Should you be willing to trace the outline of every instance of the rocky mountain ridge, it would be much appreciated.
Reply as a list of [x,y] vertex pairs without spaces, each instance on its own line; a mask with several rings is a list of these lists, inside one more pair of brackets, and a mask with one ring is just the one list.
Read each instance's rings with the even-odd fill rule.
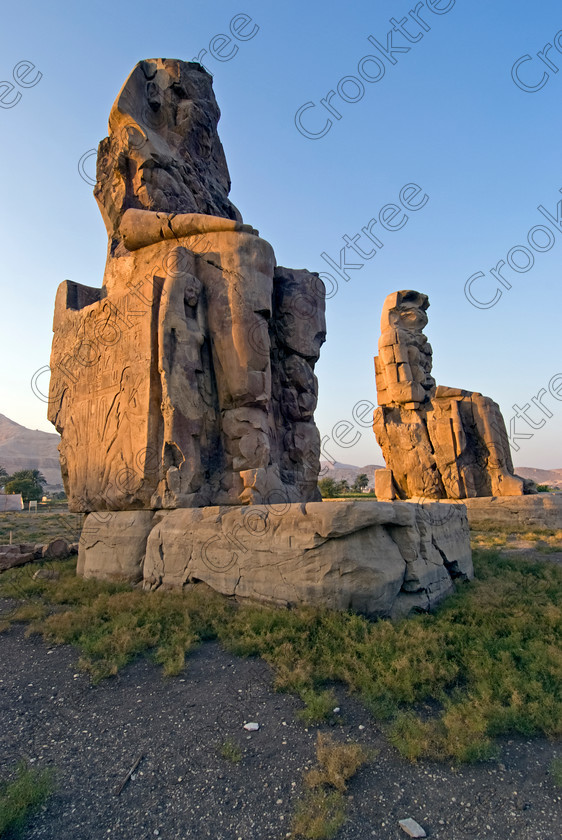
[[0,413],[0,466],[4,467],[9,474],[26,469],[39,469],[46,479],[49,489],[56,490],[62,490],[62,480],[60,468],[58,446],[61,439],[56,432],[51,433],[30,429],[13,421],[4,415]]

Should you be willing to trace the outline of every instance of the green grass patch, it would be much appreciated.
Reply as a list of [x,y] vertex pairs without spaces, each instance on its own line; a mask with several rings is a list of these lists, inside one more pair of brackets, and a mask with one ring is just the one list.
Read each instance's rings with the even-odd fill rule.
[[549,771],[554,783],[557,787],[562,788],[562,757],[555,757],[551,762],[549,767]]
[[32,769],[22,761],[10,775],[10,777],[0,782],[0,837],[8,839],[8,837],[19,837],[28,819],[44,803],[54,790],[52,773],[45,770]]
[[219,746],[219,753],[221,757],[230,762],[236,764],[240,762],[243,756],[243,754],[238,744],[231,739],[227,739]]
[[20,605],[3,622],[4,628],[17,621],[30,621],[27,634],[38,633],[51,643],[76,645],[82,652],[78,665],[90,674],[94,683],[105,677],[111,676],[141,653],[150,652],[167,675],[178,674],[184,666],[186,653],[202,639],[215,636],[214,626],[232,605],[225,599],[205,587],[186,594],[165,592],[146,593],[121,583],[107,583],[76,577],[76,559],[51,562],[49,566],[58,573],[58,578],[34,580],[27,567],[12,569],[0,576],[0,598],[19,599]]
[[385,720],[391,742],[410,760],[427,757],[468,761],[491,757],[496,736],[513,733],[559,737],[562,732],[562,569],[555,564],[530,562],[488,550],[474,552],[476,580],[462,584],[437,612],[396,622],[385,620],[372,622],[357,614],[303,607],[287,611],[248,603],[239,605],[201,585],[184,592],[145,592],[120,584],[85,581],[75,576],[75,560],[51,563],[59,578],[33,581],[25,566],[0,575],[0,598],[18,597],[21,610],[4,620],[5,627],[16,619],[27,622],[29,632],[41,633],[49,642],[75,644],[81,651],[80,665],[96,681],[111,675],[138,656],[147,653],[163,666],[164,675],[175,675],[183,669],[186,655],[204,639],[218,639],[226,649],[241,656],[260,656],[272,666],[276,689],[298,694],[306,704],[300,715],[306,723],[327,720],[337,702],[329,685],[341,684],[363,701],[378,720]]
[[514,524],[502,527],[495,523],[484,523],[476,529],[471,530],[471,544],[473,549],[496,548],[510,547],[511,542],[517,546],[518,541],[523,541],[531,544],[530,547],[539,551],[560,551],[562,547],[562,529],[531,529],[527,526]]
[[292,822],[293,835],[308,840],[332,840],[344,823],[346,818],[346,804],[344,795],[336,790],[328,790],[322,788],[308,791],[297,803]]
[[332,689],[325,690],[305,689],[300,690],[300,695],[305,704],[304,708],[298,711],[296,716],[306,724],[315,724],[331,720],[334,716],[333,710],[338,704],[337,699]]
[[343,493],[338,497],[339,499],[364,500],[376,500],[376,496],[374,490],[367,493],[359,492],[349,492]]

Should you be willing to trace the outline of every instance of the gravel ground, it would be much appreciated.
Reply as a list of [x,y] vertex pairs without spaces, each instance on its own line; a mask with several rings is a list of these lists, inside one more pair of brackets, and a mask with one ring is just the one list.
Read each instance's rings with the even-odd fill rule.
[[[190,656],[181,677],[163,679],[160,668],[142,658],[113,678],[91,687],[88,676],[77,672],[77,650],[67,647],[48,647],[38,638],[25,639],[22,627],[14,627],[0,636],[0,775],[24,756],[36,766],[56,768],[58,790],[25,830],[25,840],[101,840],[216,838],[223,840],[278,840],[288,836],[295,803],[302,791],[302,770],[315,763],[316,727],[305,728],[295,715],[301,704],[296,697],[272,692],[270,668],[263,662],[232,657],[214,643],[206,643]],[[339,688],[337,692],[342,721],[330,729],[339,740],[349,737],[379,751],[371,764],[361,770],[349,786],[349,819],[337,837],[342,840],[407,838],[397,821],[409,816],[418,821],[432,839],[469,840],[557,840],[561,837],[562,794],[548,774],[549,763],[561,751],[547,740],[503,739],[499,761],[457,768],[425,762],[413,766],[399,757],[361,706]],[[243,750],[238,765],[220,756],[219,748],[229,738]],[[119,796],[116,791],[139,756],[142,760]],[[246,721],[258,721],[260,730],[249,734],[242,728]]]

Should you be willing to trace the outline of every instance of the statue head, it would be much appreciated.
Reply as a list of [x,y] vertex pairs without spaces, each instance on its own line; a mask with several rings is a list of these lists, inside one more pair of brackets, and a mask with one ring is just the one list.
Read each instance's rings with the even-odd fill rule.
[[389,294],[384,303],[381,318],[381,334],[390,327],[412,332],[421,333],[429,321],[426,312],[430,304],[428,296],[413,290],[403,290]]
[[220,113],[212,88],[212,76],[198,63],[169,59],[149,59],[138,63],[127,78],[111,109],[109,120],[109,135],[99,144],[97,166],[97,181],[94,191],[110,237],[115,238],[122,215],[129,207],[167,213],[201,213],[241,220],[240,211],[229,201],[230,177],[223,149],[217,130]]

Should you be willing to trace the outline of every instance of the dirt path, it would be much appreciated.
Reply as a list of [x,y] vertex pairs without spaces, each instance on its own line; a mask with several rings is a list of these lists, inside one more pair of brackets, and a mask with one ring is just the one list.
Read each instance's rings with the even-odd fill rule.
[[[57,768],[58,791],[28,827],[24,838],[50,840],[129,840],[207,838],[218,840],[278,840],[288,835],[295,802],[301,791],[302,770],[315,761],[316,727],[305,728],[294,716],[301,704],[297,698],[272,692],[269,667],[260,661],[235,658],[209,642],[192,655],[181,677],[163,679],[159,668],[142,659],[122,671],[119,676],[91,687],[87,675],[77,673],[78,651],[67,647],[50,648],[37,638],[25,639],[20,626],[0,635],[0,774],[24,756],[37,765]],[[380,751],[377,756],[350,784],[349,820],[338,835],[339,840],[405,840],[397,820],[410,816],[423,825],[429,837],[451,840],[558,840],[562,823],[562,792],[547,774],[550,761],[560,751],[546,740],[505,739],[501,744],[500,762],[460,767],[423,763],[412,765],[398,757],[365,711],[341,689],[336,689],[344,721],[331,729],[337,738],[350,737]],[[217,748],[228,739],[238,744],[244,754],[238,765],[221,757]],[[143,757],[133,778],[118,797],[114,793],[139,755]],[[259,721],[260,731],[249,734],[242,728],[245,721]]]

